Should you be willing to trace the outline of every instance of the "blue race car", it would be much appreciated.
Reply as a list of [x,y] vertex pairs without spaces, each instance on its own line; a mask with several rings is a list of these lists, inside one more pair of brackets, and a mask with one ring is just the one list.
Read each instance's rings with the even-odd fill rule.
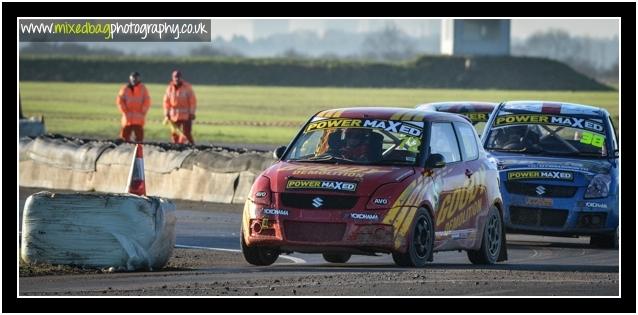
[[610,115],[605,109],[577,104],[533,101],[502,102],[493,112],[481,138],[484,147],[497,160],[503,200],[505,206],[504,221],[508,231],[542,235],[567,236],[591,236],[590,245],[608,248],[618,248],[619,204],[619,148],[617,138]]

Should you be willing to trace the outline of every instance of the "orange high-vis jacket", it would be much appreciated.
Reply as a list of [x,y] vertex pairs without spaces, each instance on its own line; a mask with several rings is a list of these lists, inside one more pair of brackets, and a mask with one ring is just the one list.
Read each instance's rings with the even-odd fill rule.
[[139,84],[131,88],[129,84],[122,86],[116,99],[116,103],[122,115],[122,119],[121,120],[122,126],[139,125],[144,126],[146,113],[148,112],[151,102],[149,94],[145,86],[141,82]]
[[182,84],[178,89],[171,81],[168,86],[164,98],[164,109],[165,115],[169,115],[170,120],[174,122],[179,121],[189,120],[191,115],[195,115],[196,103],[196,98],[191,85],[187,81],[182,81]]

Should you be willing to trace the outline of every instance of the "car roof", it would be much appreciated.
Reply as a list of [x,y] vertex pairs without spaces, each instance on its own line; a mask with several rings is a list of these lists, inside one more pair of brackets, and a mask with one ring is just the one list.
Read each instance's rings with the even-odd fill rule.
[[354,107],[350,108],[342,108],[326,110],[320,112],[315,115],[315,117],[333,118],[359,118],[380,119],[389,120],[412,121],[433,121],[442,120],[467,122],[467,119],[457,115],[443,112],[435,112],[409,108],[389,107]]
[[597,107],[586,105],[573,103],[549,101],[509,101],[503,103],[500,110],[504,110],[517,112],[542,113],[548,114],[573,115],[600,116],[609,115],[607,110]]
[[449,101],[447,102],[436,102],[417,105],[416,109],[425,110],[431,110],[447,112],[455,113],[476,112],[490,112],[499,104],[495,102],[460,101]]

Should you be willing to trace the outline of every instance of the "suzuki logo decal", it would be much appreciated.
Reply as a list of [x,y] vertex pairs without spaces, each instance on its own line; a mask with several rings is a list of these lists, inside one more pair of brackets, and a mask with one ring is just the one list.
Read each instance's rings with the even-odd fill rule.
[[318,208],[322,206],[324,201],[322,198],[318,197],[317,197],[313,199],[312,205],[316,208]]
[[536,188],[536,192],[538,195],[542,195],[545,194],[546,190],[544,186],[537,186]]

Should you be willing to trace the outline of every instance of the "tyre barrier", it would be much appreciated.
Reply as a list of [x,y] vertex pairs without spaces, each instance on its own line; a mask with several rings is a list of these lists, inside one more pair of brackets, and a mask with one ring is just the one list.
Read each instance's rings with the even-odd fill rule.
[[170,200],[154,197],[143,197],[131,194],[74,193],[62,194],[43,191],[29,196],[24,206],[20,257],[27,263],[46,263],[98,268],[114,268],[118,270],[157,270],[165,266],[172,254],[176,239],[175,228],[176,221],[175,206]]
[[[147,194],[166,198],[225,203],[244,203],[255,177],[274,162],[271,152],[208,146],[200,146],[194,147],[182,145],[145,143],[144,148],[144,163]],[[130,165],[134,150],[134,144],[117,141],[103,141],[72,138],[55,135],[45,135],[34,139],[21,138],[19,142],[19,186],[55,189],[65,189],[77,191],[93,191],[109,193],[121,193],[125,191]]]

